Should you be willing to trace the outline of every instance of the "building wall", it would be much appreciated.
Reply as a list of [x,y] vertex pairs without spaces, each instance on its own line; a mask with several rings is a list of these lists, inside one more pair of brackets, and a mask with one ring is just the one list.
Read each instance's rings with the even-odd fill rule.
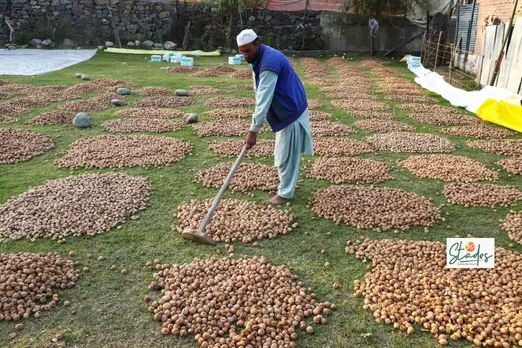
[[[477,0],[477,3],[480,3],[480,9],[479,13],[478,22],[477,38],[474,54],[480,54],[483,46],[484,32],[486,25],[486,19],[492,16],[496,16],[501,20],[506,23],[510,20],[514,4],[514,0]],[[518,9],[516,16],[522,18],[522,1],[519,1]]]
[[[370,52],[370,48],[368,17],[346,13],[322,12],[321,17],[322,37],[328,50],[366,53]],[[374,50],[378,53],[383,53],[392,50],[416,36],[418,37],[409,43],[399,48],[393,55],[408,54],[418,54],[421,50],[423,37],[418,35],[423,33],[424,29],[413,24],[404,18],[394,18],[393,22],[381,19],[374,44]]]

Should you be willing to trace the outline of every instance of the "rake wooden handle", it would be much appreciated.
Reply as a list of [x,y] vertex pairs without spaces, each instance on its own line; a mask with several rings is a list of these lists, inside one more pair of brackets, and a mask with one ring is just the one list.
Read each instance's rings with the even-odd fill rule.
[[247,151],[247,145],[245,144],[241,152],[236,160],[233,165],[226,179],[219,192],[215,198],[205,218],[198,229],[198,233],[203,234],[206,227],[210,221],[214,213],[229,185],[243,158]]

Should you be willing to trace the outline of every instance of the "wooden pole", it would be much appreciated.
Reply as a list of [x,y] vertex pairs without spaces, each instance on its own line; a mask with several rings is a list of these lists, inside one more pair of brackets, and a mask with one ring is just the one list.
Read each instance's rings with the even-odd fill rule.
[[434,71],[436,71],[438,62],[439,51],[440,43],[442,36],[442,32],[443,34],[442,30],[439,34],[438,40],[437,43],[436,53],[434,67]]
[[426,40],[427,32],[424,33],[424,38],[422,39],[421,56],[421,62],[422,64],[426,63],[426,51],[428,48],[426,46],[427,41]]
[[512,14],[510,20],[508,29],[506,34],[498,57],[495,64],[495,68],[492,75],[490,82],[489,80],[489,85],[493,86],[497,77],[503,57],[505,47],[513,29],[513,21],[518,5],[519,0],[515,0],[515,2]]
[[473,0],[472,8],[470,18],[469,24],[467,32],[467,37],[465,53],[463,68],[465,71],[466,67],[469,53],[471,37],[471,32],[473,24],[474,14],[476,4],[476,0]]
[[[456,4],[457,10],[456,28],[455,33],[454,44],[457,45],[458,35],[459,26],[460,16],[460,6],[458,2],[457,1],[457,6]],[[458,48],[458,47],[459,46],[455,47]]]
[[451,75],[453,68],[453,44],[450,44],[450,64],[449,79],[449,83],[451,86]]
[[115,38],[118,44],[119,48],[122,48],[121,42],[119,36],[118,30],[113,17],[112,11],[109,5],[107,3],[106,5],[109,12],[109,16],[111,19],[111,24]]

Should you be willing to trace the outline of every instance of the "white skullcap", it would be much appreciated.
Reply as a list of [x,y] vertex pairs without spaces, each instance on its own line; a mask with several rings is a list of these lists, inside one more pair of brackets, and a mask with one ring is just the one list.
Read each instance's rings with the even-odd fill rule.
[[251,43],[252,42],[257,38],[257,34],[251,29],[246,29],[242,31],[241,32],[237,37],[237,45],[240,46]]

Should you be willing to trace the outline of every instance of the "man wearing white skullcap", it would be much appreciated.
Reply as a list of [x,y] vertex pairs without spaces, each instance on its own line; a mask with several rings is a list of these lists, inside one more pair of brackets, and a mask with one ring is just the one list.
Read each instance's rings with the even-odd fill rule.
[[266,188],[267,191],[277,191],[277,195],[266,202],[275,205],[283,204],[293,198],[298,178],[301,154],[313,154],[313,149],[308,110],[308,104],[304,87],[287,58],[280,52],[268,46],[262,44],[253,29],[245,29],[237,37],[237,44],[246,61],[251,64],[256,92],[256,104],[251,127],[246,137],[246,144],[249,149],[256,144],[257,135],[266,119],[276,134],[274,154],[280,180],[279,184]]

